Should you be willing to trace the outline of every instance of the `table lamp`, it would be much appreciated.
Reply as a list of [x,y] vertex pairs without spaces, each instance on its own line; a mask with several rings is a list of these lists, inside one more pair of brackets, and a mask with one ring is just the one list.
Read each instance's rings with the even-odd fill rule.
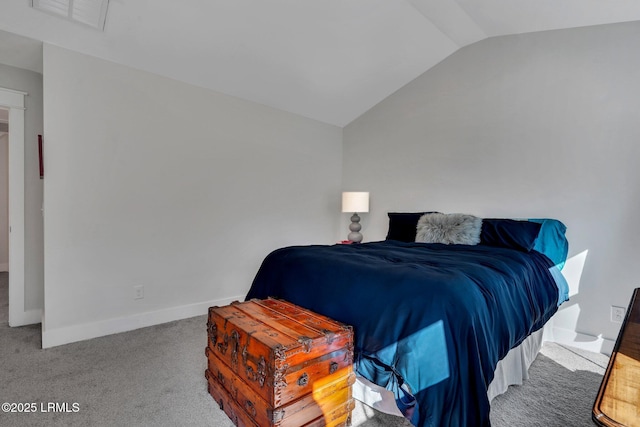
[[351,223],[349,226],[350,233],[348,235],[348,240],[355,243],[360,243],[363,237],[360,231],[361,229],[359,213],[365,213],[369,212],[369,192],[342,192],[342,212],[354,213],[351,217]]

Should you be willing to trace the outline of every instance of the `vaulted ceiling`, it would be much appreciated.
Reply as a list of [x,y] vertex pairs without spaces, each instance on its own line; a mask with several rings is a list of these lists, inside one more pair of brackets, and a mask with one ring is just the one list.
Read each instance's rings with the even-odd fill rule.
[[29,0],[1,0],[0,8],[0,62],[41,72],[42,61],[39,41],[45,42],[291,112],[343,127],[392,93],[462,47],[493,36],[640,20],[640,1],[636,0],[176,0],[110,0],[105,29],[101,32],[31,8]]

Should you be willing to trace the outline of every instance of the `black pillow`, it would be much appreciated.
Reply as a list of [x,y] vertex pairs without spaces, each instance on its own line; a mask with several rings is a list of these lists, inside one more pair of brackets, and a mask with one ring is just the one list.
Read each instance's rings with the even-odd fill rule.
[[526,252],[532,251],[541,227],[540,223],[507,219],[483,219],[480,240],[480,244],[484,245],[511,248]]
[[433,212],[422,212],[408,213],[388,212],[389,224],[388,233],[386,237],[387,240],[395,240],[405,242],[415,242],[417,224],[420,217],[427,213],[435,213]]

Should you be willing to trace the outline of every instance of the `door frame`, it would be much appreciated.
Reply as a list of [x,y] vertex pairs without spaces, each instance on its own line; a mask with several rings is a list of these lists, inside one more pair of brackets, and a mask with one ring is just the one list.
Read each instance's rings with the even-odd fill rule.
[[25,303],[25,171],[25,113],[24,98],[28,93],[0,87],[0,106],[9,110],[9,222],[9,326],[19,326],[41,322],[42,310],[26,310]]

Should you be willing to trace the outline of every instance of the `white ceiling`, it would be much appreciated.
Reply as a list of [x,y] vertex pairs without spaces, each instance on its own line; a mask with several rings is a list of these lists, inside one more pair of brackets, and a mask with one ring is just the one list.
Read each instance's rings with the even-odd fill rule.
[[[463,46],[493,36],[640,20],[640,0],[179,0],[111,0],[104,33],[33,9],[29,0],[0,0],[0,30],[17,34],[144,70],[340,126],[344,126],[389,95]],[[0,62],[41,72],[42,61],[39,44],[0,31]]]

